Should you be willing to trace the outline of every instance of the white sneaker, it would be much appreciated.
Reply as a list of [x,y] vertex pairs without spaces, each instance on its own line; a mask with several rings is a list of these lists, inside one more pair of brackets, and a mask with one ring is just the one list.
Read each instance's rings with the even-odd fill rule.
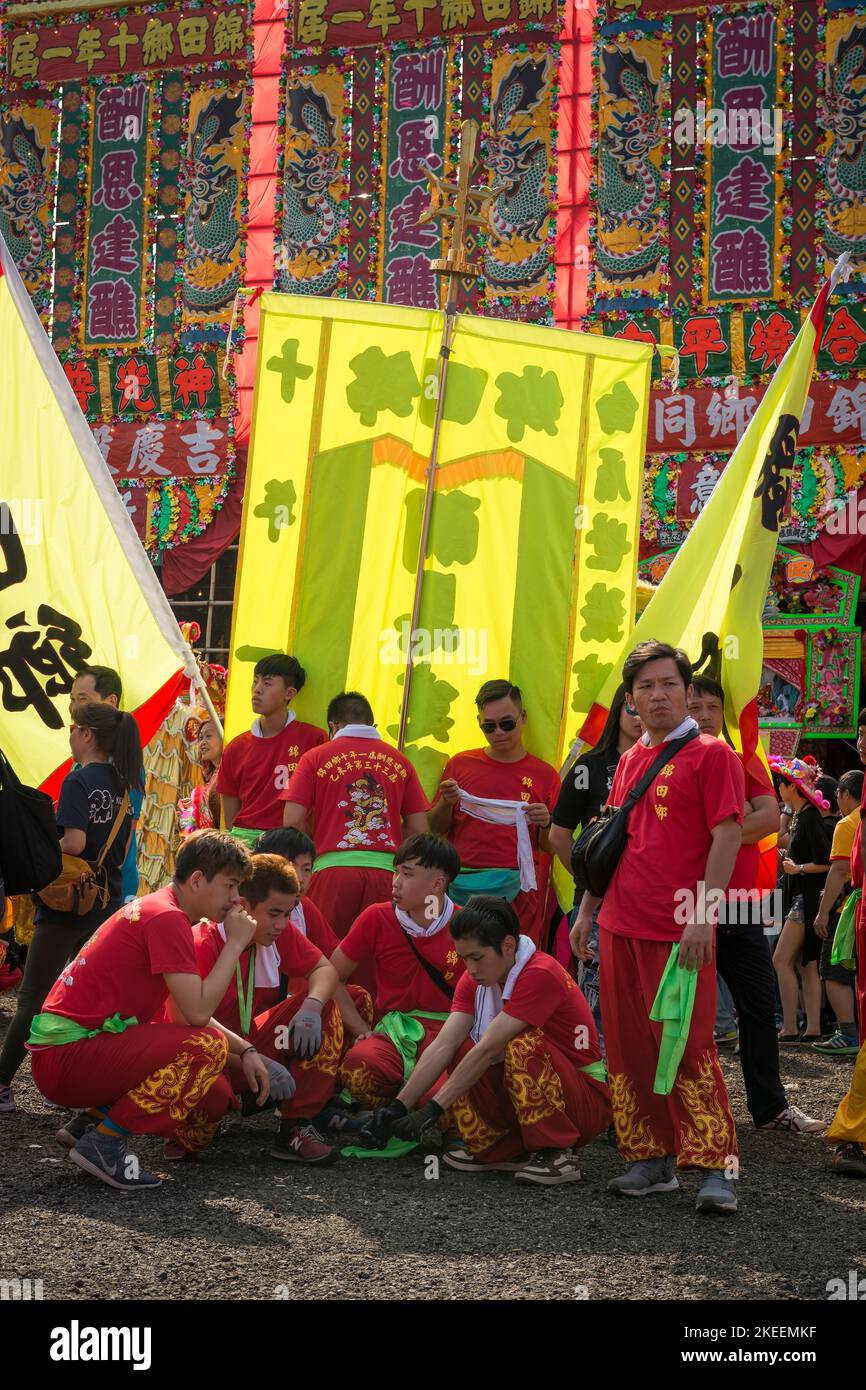
[[796,1106],[788,1105],[775,1119],[755,1128],[765,1131],[781,1131],[818,1134],[824,1132],[827,1128],[827,1122],[811,1118]]
[[547,1186],[580,1181],[582,1176],[575,1152],[571,1149],[561,1150],[549,1149],[533,1153],[528,1161],[515,1175],[517,1181]]

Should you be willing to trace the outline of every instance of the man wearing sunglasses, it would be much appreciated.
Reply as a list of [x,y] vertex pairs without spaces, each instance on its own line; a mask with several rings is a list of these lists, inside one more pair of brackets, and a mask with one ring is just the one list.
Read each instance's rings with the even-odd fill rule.
[[444,767],[436,800],[429,816],[431,830],[449,837],[464,867],[449,889],[449,896],[461,906],[474,894],[491,894],[510,901],[520,920],[521,931],[537,945],[543,944],[544,910],[550,866],[548,832],[561,786],[556,769],[527,752],[522,741],[527,718],[519,688],[505,679],[485,682],[476,698],[479,725],[487,746],[455,754]]

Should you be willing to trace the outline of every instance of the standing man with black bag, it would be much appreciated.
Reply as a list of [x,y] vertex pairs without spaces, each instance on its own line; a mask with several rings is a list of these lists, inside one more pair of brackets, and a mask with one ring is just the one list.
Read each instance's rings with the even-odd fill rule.
[[36,898],[35,931],[29,948],[15,1013],[0,1053],[0,1116],[16,1113],[11,1084],[23,1059],[33,1017],[39,1013],[51,988],[69,960],[73,959],[98,926],[122,905],[122,869],[132,833],[133,815],[129,793],[142,783],[142,752],[136,719],[106,703],[90,703],[79,709],[70,731],[70,749],[77,766],[63,781],[56,811],[60,851],[95,865],[107,845],[102,864],[107,899],[98,898],[87,912],[62,911]]
[[[699,1213],[735,1211],[736,1131],[713,1037],[716,1006],[713,899],[725,891],[740,844],[745,793],[743,767],[728,745],[698,733],[696,722],[686,716],[692,669],[685,653],[659,641],[639,643],[623,665],[623,684],[647,732],[620,760],[609,801],[620,807],[655,765],[653,780],[630,808],[624,849],[606,889],[600,913],[600,988],[612,1107],[620,1154],[631,1166],[608,1185],[616,1195],[640,1196],[677,1189],[676,1167],[706,1171],[696,1204]],[[586,892],[571,936],[576,954],[584,949],[599,898]],[[661,756],[663,744],[671,745],[667,762]]]

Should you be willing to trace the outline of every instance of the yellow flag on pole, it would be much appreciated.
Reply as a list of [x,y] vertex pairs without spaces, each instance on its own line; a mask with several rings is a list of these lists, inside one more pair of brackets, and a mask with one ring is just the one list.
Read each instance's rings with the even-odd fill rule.
[[108,665],[119,672],[124,688],[123,707],[135,715],[144,744],[163,720],[187,675],[195,675],[195,664],[101,454],[4,242],[0,239],[0,357],[4,371],[0,405],[0,457],[3,461],[0,494],[0,744],[21,780],[54,794],[70,764],[68,698],[76,673],[87,664]]

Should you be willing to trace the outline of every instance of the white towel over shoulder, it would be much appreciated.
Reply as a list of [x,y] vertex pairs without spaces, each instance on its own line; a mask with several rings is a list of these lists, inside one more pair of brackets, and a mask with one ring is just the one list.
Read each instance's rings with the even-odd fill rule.
[[521,891],[534,891],[537,887],[535,867],[526,806],[523,802],[474,796],[460,788],[459,808],[470,816],[492,824],[514,825],[516,829],[518,866],[520,873]]
[[471,1036],[475,1044],[479,1043],[487,1028],[502,1011],[503,1003],[509,1000],[521,971],[536,951],[536,945],[526,936],[521,934],[514,963],[501,989],[499,985],[481,986],[476,990],[475,1003],[475,1015]]

